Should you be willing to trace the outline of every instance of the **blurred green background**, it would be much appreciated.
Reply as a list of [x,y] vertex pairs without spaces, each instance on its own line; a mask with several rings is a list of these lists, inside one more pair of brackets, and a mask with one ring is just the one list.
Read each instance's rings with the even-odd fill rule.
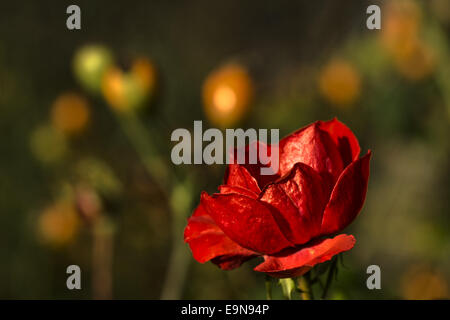
[[[193,129],[193,120],[204,120],[204,127],[279,128],[281,137],[313,121],[337,117],[354,131],[364,152],[373,150],[368,194],[362,213],[346,231],[356,236],[356,247],[344,255],[345,267],[340,269],[330,297],[336,299],[422,299],[449,298],[450,260],[450,140],[450,4],[449,0],[405,1],[203,1],[75,1],[81,8],[81,30],[70,31],[66,27],[68,1],[1,1],[0,12],[0,298],[84,298],[151,299],[168,298],[201,299],[264,299],[264,275],[251,271],[258,261],[252,261],[235,270],[224,272],[211,263],[197,264],[182,239],[183,228],[203,189],[213,193],[222,180],[225,166],[174,166],[170,160],[170,133],[177,128]],[[77,263],[82,269],[82,291],[69,291],[66,287],[66,266]],[[374,263],[382,267],[382,291],[366,289],[366,267]],[[366,30],[366,7],[371,4],[381,5],[382,30]],[[275,297],[282,298],[278,287]]]

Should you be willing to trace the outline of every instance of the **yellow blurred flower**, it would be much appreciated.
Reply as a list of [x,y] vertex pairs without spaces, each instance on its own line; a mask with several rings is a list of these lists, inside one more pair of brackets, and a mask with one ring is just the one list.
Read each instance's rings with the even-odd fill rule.
[[402,58],[408,56],[413,49],[414,44],[417,40],[421,22],[421,13],[419,7],[414,1],[408,0],[387,1],[383,11],[383,26],[380,33],[382,43],[387,50],[397,58]]
[[102,78],[104,73],[113,63],[113,56],[109,49],[103,46],[97,45],[90,45],[83,47],[76,52],[73,62],[74,73],[84,88],[91,92],[96,93],[100,93]]
[[250,103],[253,93],[253,87],[252,82],[245,68],[236,64],[229,64],[214,71],[208,76],[203,86],[203,100],[205,113],[209,121],[213,124],[223,128],[233,125],[243,118],[249,110]]
[[86,126],[89,120],[90,114],[88,103],[85,98],[75,93],[68,92],[61,95],[54,101],[51,111],[51,117],[53,125],[58,129],[67,134],[73,134],[81,132]]
[[44,125],[37,128],[31,133],[30,140],[30,145],[31,151],[36,158],[40,161],[44,163],[49,164],[55,163],[63,159],[68,150],[67,143],[64,135],[60,131],[49,125]]
[[156,71],[154,66],[148,59],[142,58],[137,58],[134,62],[131,68],[131,73],[136,80],[138,85],[140,86],[143,91],[153,91],[156,85]]
[[336,59],[329,62],[320,72],[318,81],[319,83],[319,89],[322,95],[330,102],[338,106],[345,107],[349,106],[357,99],[360,94],[361,86],[361,81],[359,73],[351,63],[343,60]]
[[408,269],[402,278],[402,292],[403,298],[413,300],[445,299],[449,297],[449,293],[447,279],[440,273],[426,266],[420,265],[414,265]]
[[394,65],[403,76],[410,80],[419,80],[431,74],[434,69],[436,60],[431,48],[423,43],[420,37],[422,14],[420,8],[415,1],[409,0],[399,0],[386,3],[384,10],[384,24],[380,34],[381,43],[386,50],[392,57]]
[[75,238],[78,232],[80,225],[80,219],[73,204],[69,202],[61,202],[50,206],[43,210],[39,217],[38,224],[38,230],[40,238],[44,243],[54,247],[62,247],[72,242]]
[[143,104],[155,90],[156,82],[156,71],[152,63],[148,59],[140,58],[133,62],[130,72],[126,73],[117,67],[111,67],[104,74],[102,82],[102,92],[108,104],[116,110],[125,112],[134,110]]

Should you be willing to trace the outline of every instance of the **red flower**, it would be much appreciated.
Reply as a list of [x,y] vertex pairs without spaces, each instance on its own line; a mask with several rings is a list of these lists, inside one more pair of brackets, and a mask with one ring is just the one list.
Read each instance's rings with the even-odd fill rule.
[[[349,250],[355,245],[355,238],[351,235],[341,234],[334,236],[352,222],[362,208],[366,195],[369,173],[370,150],[364,157],[359,158],[360,149],[358,141],[350,129],[338,120],[334,119],[326,122],[319,121],[302,128],[281,140],[279,144],[279,172],[271,176],[260,176],[260,164],[232,164],[228,166],[223,184],[219,188],[219,192],[209,196],[205,191],[201,195],[200,204],[189,219],[184,234],[184,239],[189,245],[196,260],[202,263],[210,260],[224,270],[238,267],[248,259],[262,255],[265,260],[254,269],[279,278],[299,276],[311,269],[314,265],[328,260],[338,253]],[[266,146],[270,149],[277,146]]]

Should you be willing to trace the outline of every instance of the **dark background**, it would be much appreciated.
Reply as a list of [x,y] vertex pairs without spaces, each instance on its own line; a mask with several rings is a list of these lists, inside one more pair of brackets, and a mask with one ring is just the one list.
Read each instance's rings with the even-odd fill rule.
[[[202,265],[194,261],[186,245],[182,244],[182,230],[203,189],[212,193],[221,181],[225,166],[187,166],[175,168],[170,162],[170,133],[177,128],[192,129],[194,120],[203,120],[205,125],[213,126],[202,110],[202,85],[210,73],[232,60],[248,70],[254,90],[251,111],[234,125],[245,128],[279,128],[281,136],[316,120],[327,120],[336,116],[355,132],[364,153],[370,148],[373,152],[368,195],[362,213],[346,231],[356,236],[356,247],[344,255],[346,267],[341,269],[331,295],[334,299],[448,298],[450,270],[449,194],[450,152],[449,134],[450,108],[449,44],[450,8],[446,0],[381,2],[377,1],[222,1],[28,1],[1,1],[0,13],[0,298],[98,298],[90,283],[102,283],[93,270],[104,267],[111,271],[112,289],[106,289],[106,297],[157,299],[161,297],[196,299],[264,299],[264,275],[252,272],[253,261],[232,272],[222,271],[210,263]],[[181,215],[171,215],[171,202],[186,198],[164,188],[164,182],[149,173],[130,137],[101,95],[88,92],[73,73],[72,62],[77,50],[90,43],[108,47],[120,68],[127,69],[136,57],[147,57],[157,70],[157,87],[139,115],[139,123],[150,132],[140,138],[159,147],[166,166],[182,175],[188,173],[196,183],[187,184],[187,209]],[[43,163],[32,147],[37,128],[49,124],[52,105],[57,97],[64,92],[74,92],[84,97],[90,111],[89,122],[82,134],[64,138],[68,154],[57,161]],[[58,230],[46,230],[40,221],[49,208],[76,207],[79,181],[102,196],[103,216],[107,217],[107,251],[113,258],[94,262],[95,228],[79,219],[53,224]],[[320,80],[325,77],[325,87],[335,83],[326,76],[344,81],[349,103],[338,104],[321,89]],[[82,268],[82,291],[69,291],[66,287],[66,266],[76,264]],[[382,9],[382,30],[366,30],[366,10],[368,4],[379,4]],[[366,287],[366,267],[372,264],[380,265],[382,272],[382,290],[369,291]],[[77,3],[81,9],[82,30],[72,31],[66,29],[66,6]],[[420,42],[420,48],[409,55],[396,46],[405,37],[396,38],[398,29]],[[103,174],[80,178],[80,163],[87,163]],[[340,75],[325,71],[337,61],[344,63],[350,74]],[[169,269],[180,278],[169,286],[166,276]],[[67,229],[75,230],[65,241],[54,240]],[[172,260],[173,248],[180,248],[178,259]],[[51,140],[45,145],[49,152],[56,148]]]

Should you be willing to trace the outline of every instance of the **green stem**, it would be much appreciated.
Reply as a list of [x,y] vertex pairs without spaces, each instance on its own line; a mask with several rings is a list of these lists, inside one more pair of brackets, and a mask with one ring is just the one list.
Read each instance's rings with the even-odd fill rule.
[[93,237],[92,246],[92,286],[93,298],[103,300],[108,299],[112,299],[112,287],[113,249],[114,251],[113,245],[114,229],[111,222],[105,217],[99,217],[94,223],[92,233]]
[[152,140],[157,140],[152,133],[152,137],[148,134],[148,130],[134,113],[127,114],[123,114],[115,112],[117,119],[122,129],[127,136],[141,160],[146,170],[156,183],[160,185],[163,190],[167,190],[170,185],[170,181],[169,180],[174,178],[170,174],[164,160],[152,142]]
[[310,272],[309,272],[304,275],[305,279],[306,277],[306,282],[310,298],[310,300],[314,300],[314,295],[312,287],[311,277],[309,276],[311,276]]
[[173,217],[172,226],[172,248],[169,259],[168,266],[163,285],[161,295],[161,300],[173,300],[180,299],[190,261],[189,256],[189,252],[183,240],[183,231],[185,224],[185,218],[187,213],[191,206],[192,194],[192,186],[188,183],[187,185],[181,184],[175,185],[172,191],[169,203]]
[[272,300],[272,281],[270,277],[266,275],[265,279],[266,297],[267,300]]
[[300,290],[300,295],[302,300],[312,300],[311,291],[311,285],[309,281],[306,277],[307,276],[301,276],[298,280],[298,287]]
[[334,258],[331,263],[331,265],[329,269],[325,285],[325,287],[322,294],[321,299],[326,299],[327,295],[328,292],[331,285],[332,280],[334,276],[337,265],[337,258]]
[[158,184],[169,200],[170,210],[172,217],[172,249],[170,253],[168,265],[160,299],[179,299],[183,288],[190,259],[183,240],[184,219],[190,207],[190,202],[192,199],[189,189],[193,186],[186,186],[186,183],[181,181],[174,173],[169,170],[164,159],[159,151],[155,146],[154,142],[158,141],[157,132],[148,133],[150,129],[144,126],[136,114],[132,113],[123,114],[115,112],[116,117],[128,139],[133,146],[148,173],[154,182]]

